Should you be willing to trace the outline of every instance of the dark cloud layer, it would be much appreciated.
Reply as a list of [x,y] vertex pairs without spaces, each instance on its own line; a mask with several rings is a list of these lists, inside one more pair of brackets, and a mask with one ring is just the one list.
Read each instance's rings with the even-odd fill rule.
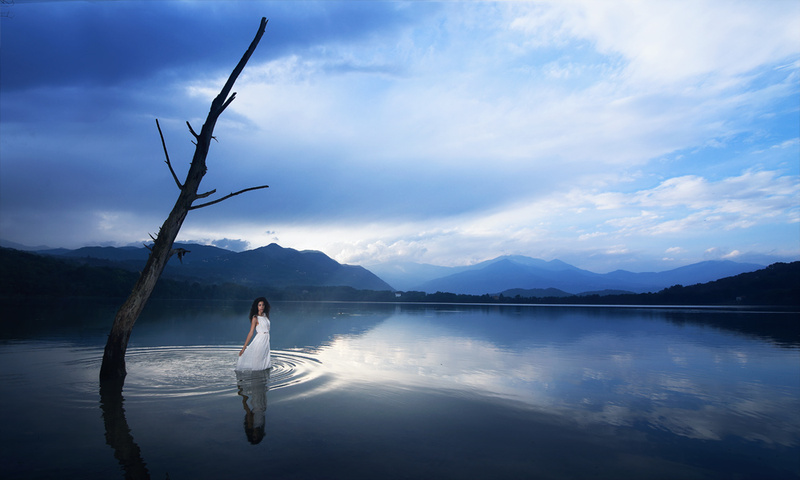
[[289,2],[48,2],[16,5],[13,18],[4,19],[2,31],[2,86],[7,90],[54,86],[103,86],[140,81],[155,75],[179,75],[183,72],[215,72],[223,65],[234,65],[243,46],[249,43],[261,17],[276,18],[270,22],[265,42],[258,52],[260,59],[276,58],[290,51],[300,51],[323,44],[356,41],[379,31],[385,32],[409,23],[410,17],[394,3],[374,2],[316,3]]

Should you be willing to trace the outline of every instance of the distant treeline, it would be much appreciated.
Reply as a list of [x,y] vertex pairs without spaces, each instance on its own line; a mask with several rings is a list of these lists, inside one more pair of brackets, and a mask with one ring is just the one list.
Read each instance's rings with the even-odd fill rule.
[[[49,257],[0,247],[0,295],[10,297],[128,297],[138,277],[138,273],[116,267],[94,266],[78,261]],[[152,294],[153,298],[224,299],[248,299],[254,296],[255,290],[235,284],[209,285],[177,281],[161,278]]]
[[[161,278],[153,294],[153,298],[192,299],[220,299],[243,300],[265,295],[274,300],[301,301],[351,301],[510,304],[639,305],[800,305],[800,262],[774,264],[764,269],[698,285],[686,286],[676,285],[654,293],[606,295],[587,295],[563,297],[531,297],[495,295],[470,295],[439,292],[430,294],[415,291],[403,292],[360,290],[350,287],[290,287],[281,289],[245,286],[230,283],[218,284],[207,284]],[[0,296],[7,297],[127,297],[138,277],[137,273],[115,267],[93,266],[81,262],[54,258],[0,247]]]
[[549,304],[596,305],[800,305],[800,261],[790,263],[776,263],[760,270],[729,277],[706,283],[688,286],[676,285],[654,293],[601,295],[597,294],[551,297],[523,297],[519,295],[508,297],[501,295],[467,295],[439,292],[432,294],[421,292],[406,292],[401,295],[405,301],[418,301],[460,303],[502,303],[521,304],[526,303]]

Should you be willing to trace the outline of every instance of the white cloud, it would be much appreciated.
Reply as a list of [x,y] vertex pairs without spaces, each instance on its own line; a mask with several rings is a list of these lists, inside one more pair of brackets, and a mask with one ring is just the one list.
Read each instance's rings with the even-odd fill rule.
[[[774,172],[746,172],[738,176],[712,181],[699,177],[667,179],[650,189],[629,192],[605,192],[599,201],[592,191],[573,190],[481,212],[470,212],[461,215],[403,222],[344,223],[338,220],[309,226],[289,223],[271,224],[271,234],[265,234],[263,225],[224,225],[209,232],[207,224],[198,230],[186,229],[186,235],[211,238],[225,235],[249,238],[254,246],[276,241],[300,249],[318,249],[345,263],[367,264],[403,260],[449,265],[472,263],[504,254],[518,253],[546,258],[559,257],[558,251],[589,249],[609,255],[639,255],[641,250],[667,242],[661,249],[670,258],[699,258],[704,248],[698,247],[714,232],[745,230],[761,225],[783,224],[796,206],[792,203],[798,194],[798,179]],[[775,192],[762,192],[766,185],[777,185]],[[615,198],[615,208],[607,208],[609,195]],[[732,250],[746,248],[741,245],[721,255],[735,255]],[[686,244],[680,247],[674,246],[675,238]],[[742,209],[734,210],[730,205],[739,205],[741,200]],[[736,238],[726,234],[726,238],[736,244]]]
[[[718,52],[737,23],[731,19],[748,17],[752,9],[760,19],[761,9],[744,4],[722,6],[688,3],[675,6],[668,2],[620,4],[572,2],[568,5],[543,3],[502,8],[480,4],[450,8],[439,35],[400,35],[403,53],[397,61],[390,46],[398,37],[380,38],[370,44],[328,46],[325,57],[291,55],[251,67],[241,82],[240,100],[230,107],[259,127],[258,140],[252,141],[252,148],[289,151],[324,161],[333,154],[345,169],[378,163],[387,168],[420,169],[422,175],[434,168],[469,168],[489,163],[501,173],[526,172],[533,178],[542,178],[541,166],[557,161],[562,169],[546,172],[549,186],[563,186],[578,170],[585,175],[606,173],[609,167],[641,165],[663,155],[693,146],[713,143],[716,138],[731,134],[733,111],[763,100],[751,93],[712,88],[704,79],[666,89],[648,82],[632,84],[619,75],[627,68],[604,56],[609,52],[623,52],[632,65],[647,51],[655,57],[671,54],[670,44],[689,45],[708,34],[701,48],[677,48],[682,64],[705,65],[704,69],[738,74],[750,67],[717,68],[718,63],[707,63],[708,52]],[[520,34],[547,38],[526,44],[531,50],[556,45],[555,55],[567,58],[575,53],[564,48],[572,42],[590,40],[599,50],[596,60],[608,63],[606,70],[592,72],[584,85],[573,88],[519,72],[522,66],[539,67],[535,62],[501,56]],[[376,73],[368,70],[331,74],[330,62],[360,58],[377,65],[392,64],[401,75]],[[494,15],[484,20],[488,27],[475,20],[485,8],[508,17],[509,32],[490,29],[499,23]],[[545,69],[585,70],[590,64],[555,61],[541,66]],[[736,37],[754,38],[763,26],[735,31]],[[779,58],[784,50],[776,47],[759,47]],[[766,43],[781,45],[781,39],[769,38]],[[704,22],[712,17],[719,21],[710,27]],[[682,73],[678,78],[694,78],[695,74]],[[764,44],[761,38],[746,44]]]
[[797,46],[800,42],[800,32],[796,27],[800,20],[800,9],[795,2],[777,2],[759,3],[739,1],[629,1],[599,2],[588,0],[567,2],[547,2],[544,8],[538,6],[514,21],[512,26],[537,35],[544,40],[532,42],[532,46],[578,38],[590,40],[600,52],[621,55],[628,63],[626,74],[635,80],[664,84],[700,77],[729,77],[745,74],[758,67],[797,55]]
[[799,144],[800,146],[800,138],[793,138],[795,139],[790,139],[780,143],[780,144],[772,146],[771,148],[773,149],[777,149],[796,148]]

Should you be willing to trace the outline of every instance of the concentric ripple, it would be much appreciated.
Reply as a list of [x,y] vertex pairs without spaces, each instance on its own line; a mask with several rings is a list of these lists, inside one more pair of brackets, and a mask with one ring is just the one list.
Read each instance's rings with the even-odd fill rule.
[[322,374],[322,363],[311,354],[298,351],[271,351],[272,363],[272,367],[270,371],[269,389],[272,390],[283,388],[307,382],[316,378]]
[[[126,397],[137,396],[152,398],[196,396],[229,394],[236,384],[236,376],[234,371],[238,350],[236,346],[177,346],[128,348],[126,359],[128,373],[124,388]],[[322,363],[310,353],[301,351],[273,351],[271,353],[273,365],[269,374],[269,389],[273,390],[297,385],[314,379],[322,375]]]

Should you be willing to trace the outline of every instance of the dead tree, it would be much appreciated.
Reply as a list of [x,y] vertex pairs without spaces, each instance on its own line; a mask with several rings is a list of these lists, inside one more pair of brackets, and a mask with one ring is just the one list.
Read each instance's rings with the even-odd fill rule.
[[233,86],[258,44],[265,31],[267,19],[262,17],[258,31],[246,52],[234,69],[220,92],[212,102],[207,118],[198,135],[187,121],[188,129],[194,137],[196,147],[188,173],[184,182],[180,182],[170,162],[160,125],[156,121],[164,149],[167,164],[180,192],[177,200],[169,215],[159,230],[144,268],[130,295],[117,312],[105,347],[100,374],[101,381],[117,380],[121,386],[126,375],[125,358],[128,343],[132,329],[150,296],[171,255],[179,252],[173,249],[173,244],[189,211],[215,204],[234,196],[252,190],[267,188],[266,185],[244,189],[215,200],[199,204],[193,203],[214,194],[215,190],[200,194],[196,193],[207,170],[206,160],[215,125],[219,117],[235,98],[236,93],[230,93]]

